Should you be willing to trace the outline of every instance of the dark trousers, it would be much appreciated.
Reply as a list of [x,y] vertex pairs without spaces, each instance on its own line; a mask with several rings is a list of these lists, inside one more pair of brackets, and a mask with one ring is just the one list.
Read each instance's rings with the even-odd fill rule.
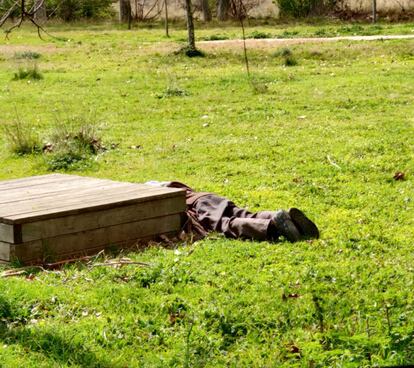
[[193,206],[193,210],[197,219],[206,231],[216,231],[222,233],[227,237],[234,238],[246,238],[258,240],[264,240],[268,239],[268,230],[271,222],[271,218],[275,215],[275,212],[269,211],[261,211],[256,213],[252,213],[244,209],[238,207],[232,202],[225,198],[212,194],[208,194],[196,200]]

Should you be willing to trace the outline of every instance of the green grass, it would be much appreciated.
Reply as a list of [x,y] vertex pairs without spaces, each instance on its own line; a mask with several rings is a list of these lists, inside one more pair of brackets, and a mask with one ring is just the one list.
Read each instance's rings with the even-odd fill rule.
[[[126,31],[98,27],[90,30],[55,28],[51,30],[67,40],[43,43],[29,30],[17,31],[0,49],[0,124],[11,124],[18,117],[44,136],[63,119],[90,116],[100,126],[105,146],[119,143],[117,149],[101,154],[92,166],[73,173],[136,182],[177,179],[203,191],[215,191],[252,210],[300,207],[321,227],[322,237],[317,241],[292,244],[228,240],[218,236],[170,250],[156,246],[127,256],[151,264],[147,267],[125,266],[119,269],[74,265],[57,272],[34,272],[34,278],[17,277],[0,279],[0,365],[7,367],[226,367],[355,367],[414,363],[413,220],[414,40],[288,45],[298,64],[287,69],[275,55],[276,48],[249,50],[252,78],[267,88],[253,89],[244,72],[242,49],[206,50],[205,58],[190,58],[173,54],[185,32],[174,28],[172,41],[163,38],[161,28]],[[0,136],[0,179],[48,173],[43,157],[31,155],[20,157],[9,152],[5,135]],[[27,50],[43,54],[39,62],[44,78],[38,81],[11,81],[16,66],[13,54]],[[342,25],[283,25],[284,31],[310,35],[320,28],[355,26]],[[197,32],[198,37],[213,35],[240,36],[239,29],[211,28]],[[380,32],[409,31],[412,24],[383,25]],[[392,179],[396,170],[406,172],[405,182]],[[267,25],[247,29],[269,33]],[[160,98],[170,90],[185,91]]]

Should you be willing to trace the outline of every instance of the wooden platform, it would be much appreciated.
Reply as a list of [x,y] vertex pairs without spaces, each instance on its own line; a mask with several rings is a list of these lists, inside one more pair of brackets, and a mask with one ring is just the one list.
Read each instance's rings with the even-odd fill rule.
[[180,230],[182,216],[185,209],[185,191],[181,189],[157,187],[140,184],[128,183],[70,175],[54,174],[0,182],[0,260],[7,261],[19,260],[24,263],[55,261],[72,256],[92,253],[108,247],[128,247],[140,240],[147,240],[155,238],[162,234],[174,234]]

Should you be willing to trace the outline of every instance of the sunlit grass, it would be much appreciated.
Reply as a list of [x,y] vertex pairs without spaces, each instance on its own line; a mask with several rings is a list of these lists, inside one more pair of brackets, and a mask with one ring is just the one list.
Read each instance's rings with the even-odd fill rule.
[[[282,62],[286,52],[273,48],[249,51],[251,80],[247,78],[241,49],[210,50],[203,59],[191,59],[175,54],[185,30],[174,30],[171,42],[162,36],[162,28],[127,31],[100,26],[93,30],[55,28],[50,29],[68,40],[43,43],[26,29],[15,33],[7,45],[0,45],[0,125],[16,121],[16,108],[21,121],[44,133],[53,129],[61,119],[93,115],[105,143],[118,147],[99,156],[93,166],[73,173],[137,182],[177,179],[204,191],[215,191],[252,210],[301,207],[320,225],[322,236],[319,241],[276,244],[234,241],[215,236],[192,245],[178,245],[176,250],[155,248],[128,256],[150,264],[149,268],[128,266],[121,268],[70,266],[57,273],[36,273],[35,277],[0,279],[0,362],[7,367],[72,366],[94,367],[237,366],[321,367],[408,364],[414,361],[413,241],[414,237],[412,168],[413,164],[414,40],[289,45],[289,53],[298,63],[288,67]],[[5,179],[47,173],[47,165],[41,156],[16,156],[9,152],[6,135],[0,137],[0,178]],[[41,52],[38,64],[45,78],[38,81],[11,81],[16,68],[15,52]],[[305,36],[348,25],[264,25],[250,29],[268,33],[294,32]],[[217,34],[240,37],[236,27],[198,30],[199,37]],[[383,25],[380,32],[409,32],[410,25]],[[394,181],[395,171],[405,172],[406,180]]]

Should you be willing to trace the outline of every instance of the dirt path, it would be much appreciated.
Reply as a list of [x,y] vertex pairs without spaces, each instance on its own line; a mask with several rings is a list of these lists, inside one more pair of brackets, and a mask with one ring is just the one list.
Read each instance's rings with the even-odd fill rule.
[[[246,39],[246,45],[250,48],[264,48],[285,46],[308,43],[320,43],[342,41],[361,41],[384,40],[407,39],[414,39],[414,35],[374,35],[370,36],[344,36],[320,38],[301,38],[279,39]],[[234,40],[202,41],[196,43],[202,48],[211,50],[225,48],[242,47],[244,41],[240,39],[236,39]]]
[[0,54],[12,54],[17,52],[21,52],[30,51],[42,53],[51,53],[56,51],[57,49],[58,48],[53,45],[39,45],[35,46],[17,45],[0,45]]

